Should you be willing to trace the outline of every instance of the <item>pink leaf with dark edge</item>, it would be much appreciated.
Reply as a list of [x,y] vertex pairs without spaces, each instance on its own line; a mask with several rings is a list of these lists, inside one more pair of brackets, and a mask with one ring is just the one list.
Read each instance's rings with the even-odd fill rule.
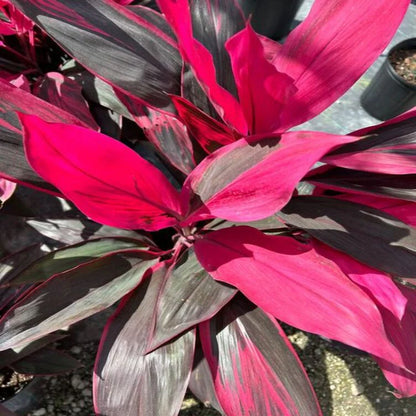
[[405,117],[401,117],[379,125],[354,132],[352,135],[359,136],[364,136],[357,142],[341,147],[335,151],[325,156],[322,161],[328,164],[341,167],[346,168],[378,173],[393,174],[416,174],[416,111],[407,113]]
[[289,224],[305,231],[317,239],[330,246],[351,256],[367,265],[391,274],[416,279],[416,230],[388,213],[362,204],[330,197],[301,196],[293,198],[277,215]]
[[195,242],[195,251],[198,259],[206,270],[217,280],[228,283],[236,287],[250,300],[264,310],[279,319],[295,327],[333,339],[363,350],[405,368],[401,355],[386,334],[382,317],[374,301],[358,286],[351,281],[334,262],[320,255],[316,252],[311,244],[301,243],[290,237],[276,236],[267,236],[254,228],[243,226],[214,231]]
[[247,125],[240,105],[234,96],[229,92],[218,84],[216,77],[216,71],[212,55],[203,45],[194,38],[192,31],[192,25],[189,7],[188,0],[159,0],[158,3],[161,10],[165,15],[176,35],[181,53],[185,61],[189,63],[195,75],[205,92],[209,97],[212,103],[225,122],[239,131],[243,135],[247,133]]
[[335,261],[341,269],[375,301],[382,316],[387,333],[390,339],[400,352],[406,366],[402,368],[385,359],[374,357],[379,364],[390,383],[399,390],[399,396],[408,396],[416,394],[416,370],[414,346],[416,342],[416,310],[414,306],[416,299],[416,292],[412,289],[394,282],[389,277],[369,268],[334,250],[322,244],[315,241],[314,246],[319,253],[325,257]]
[[153,416],[157,415],[176,416],[181,406],[192,368],[195,340],[195,330],[189,331],[180,337],[147,354],[145,350],[150,330],[153,325],[153,310],[162,285],[165,279],[166,268],[163,263],[155,267],[152,274],[147,276],[139,287],[123,300],[115,314],[109,320],[104,330],[95,364],[93,382],[94,404],[97,414],[109,416]]
[[306,121],[320,113],[350,88],[373,62],[387,45],[395,33],[410,3],[410,0],[398,0],[393,3],[389,0],[381,0],[376,3],[372,0],[315,0],[308,16],[299,26],[290,33],[273,62],[278,71],[285,73],[294,79],[297,91],[285,107],[281,117],[282,123],[280,128],[284,130]]
[[251,134],[269,133],[275,131],[281,123],[280,118],[283,109],[290,95],[296,93],[292,78],[280,72],[266,59],[261,41],[248,23],[247,27],[227,41],[226,46],[231,58],[232,68],[236,82],[240,102]]
[[53,276],[45,282],[25,294],[2,318],[0,322],[0,350],[18,347],[52,332],[79,321],[100,311],[110,306],[137,286],[142,279],[144,272],[156,262],[156,256],[138,250],[127,253],[110,255],[90,262],[65,272]]
[[252,221],[268,217],[276,212],[286,204],[294,191],[297,184],[312,166],[317,161],[326,153],[341,144],[356,140],[354,137],[330,135],[325,133],[307,132],[289,132],[281,136],[253,137],[240,140],[218,150],[202,161],[186,180],[182,192],[183,210],[189,209],[186,225],[195,221],[217,217],[233,221]]
[[51,193],[60,195],[55,188],[48,184],[35,173],[29,166],[24,153],[22,139],[22,133],[19,120],[15,112],[19,112],[36,115],[49,122],[58,122],[79,125],[85,125],[77,117],[37,97],[0,79],[0,176],[10,180],[13,180]]
[[37,173],[55,186],[83,212],[97,222],[116,227],[132,229],[156,230],[175,225],[180,211],[177,192],[160,171],[125,145],[105,135],[81,127],[46,123],[37,117],[20,115],[25,133],[24,143],[28,161]]
[[210,366],[218,399],[226,414],[236,416],[252,415],[273,416],[298,416],[302,415],[315,416],[322,415],[315,395],[302,365],[289,341],[275,319],[254,306],[242,298],[234,300],[212,319],[199,325],[202,346],[207,360]]
[[51,36],[65,51],[93,73],[120,89],[127,94],[140,99],[150,105],[168,111],[174,110],[167,93],[178,94],[180,90],[180,80],[182,61],[178,52],[176,42],[154,23],[111,0],[85,0],[81,2],[75,2],[71,0],[12,0],[11,2]]
[[212,317],[235,295],[236,289],[215,281],[203,268],[198,261],[193,250],[189,249],[178,261],[167,270],[166,279],[160,291],[157,302],[154,307],[154,328],[148,332],[149,342],[146,350],[152,350],[195,325]]
[[175,168],[187,175],[194,169],[195,165],[192,144],[185,126],[174,116],[152,109],[141,104],[135,100],[120,94],[117,95],[128,109],[138,126],[142,128],[147,138]]
[[91,115],[88,105],[82,94],[82,88],[73,80],[57,72],[49,72],[39,79],[37,81],[33,89],[33,94],[64,110],[82,120],[84,124],[95,130],[99,131],[99,127]]
[[3,203],[9,199],[15,191],[16,185],[15,183],[2,178],[0,178],[0,207],[1,207]]
[[239,133],[214,119],[199,109],[186,99],[176,96],[170,96],[173,102],[180,118],[192,134],[199,144],[208,154],[211,153],[220,147],[234,142],[242,136]]

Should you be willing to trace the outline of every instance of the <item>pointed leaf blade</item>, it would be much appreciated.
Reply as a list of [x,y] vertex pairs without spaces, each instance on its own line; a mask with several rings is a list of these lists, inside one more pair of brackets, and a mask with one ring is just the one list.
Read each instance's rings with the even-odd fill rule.
[[252,414],[268,416],[293,415],[322,415],[307,375],[283,331],[275,320],[245,300],[241,298],[234,300],[216,317],[200,325],[201,340],[205,355],[211,368],[219,401],[226,414],[237,416]]

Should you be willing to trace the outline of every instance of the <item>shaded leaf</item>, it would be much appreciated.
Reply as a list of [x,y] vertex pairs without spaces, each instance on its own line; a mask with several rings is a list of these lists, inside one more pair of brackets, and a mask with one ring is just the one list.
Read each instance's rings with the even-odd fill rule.
[[371,353],[376,356],[386,359],[398,366],[405,367],[401,355],[386,334],[382,318],[372,299],[346,276],[334,262],[320,255],[316,251],[311,244],[302,243],[290,237],[280,236],[268,236],[253,228],[242,226],[211,232],[195,242],[195,252],[202,265],[215,279],[235,286],[250,300],[265,311],[292,326],[336,340]]
[[155,309],[155,327],[148,346],[149,351],[153,349],[193,326],[214,316],[236,293],[236,289],[215,281],[200,265],[193,250],[189,249],[172,268],[167,271],[167,278],[161,289]]
[[137,250],[128,254],[117,254],[98,259],[66,272],[53,276],[44,283],[28,293],[11,309],[7,312],[0,322],[0,349],[2,350],[18,346],[41,337],[49,333],[79,321],[110,306],[140,283],[144,272],[157,260],[149,254]]
[[357,140],[357,138],[312,132],[291,132],[278,136],[255,137],[241,139],[218,150],[204,159],[188,177],[182,191],[183,210],[189,209],[186,224],[199,220],[217,217],[233,221],[253,221],[268,217],[277,211],[288,202],[297,184],[308,171],[311,166],[327,152],[342,143]]
[[282,329],[275,320],[242,298],[236,298],[211,320],[200,325],[201,340],[205,355],[210,366],[218,398],[226,414],[235,416],[252,415],[277,416],[322,415],[315,394],[299,359]]
[[331,198],[306,196],[308,197],[294,197],[277,215],[288,223],[306,231],[312,236],[328,245],[353,257],[365,264],[388,273],[400,276],[416,278],[416,230],[394,217],[379,210],[360,204]]
[[181,61],[175,42],[153,23],[110,0],[87,0],[80,2],[69,0],[11,0],[14,5],[43,29],[66,51],[91,72],[119,88],[125,93],[139,98],[150,105],[168,110],[171,105],[167,93],[178,94],[180,85]]
[[128,416],[152,416],[157,415],[176,416],[181,406],[188,382],[192,366],[195,338],[195,330],[189,331],[180,337],[150,353],[145,354],[148,335],[153,321],[153,310],[155,306],[160,288],[160,283],[164,281],[165,267],[161,267],[145,280],[130,296],[126,297],[106,326],[100,345],[95,365],[93,382],[95,410],[99,414],[110,416],[117,416],[121,414]]
[[111,255],[125,251],[130,251],[134,249],[146,249],[146,246],[139,241],[130,239],[113,237],[111,238],[103,238],[80,243],[54,251],[45,255],[31,264],[15,277],[11,283],[14,285],[42,282],[57,274],[67,271],[101,257]]
[[37,117],[21,115],[21,120],[24,125],[26,154],[30,164],[41,176],[53,184],[83,212],[97,222],[116,227],[131,229],[157,230],[176,224],[180,209],[178,193],[161,172],[125,145],[107,136],[82,127],[46,123]]
[[77,360],[66,354],[51,348],[45,348],[35,352],[18,361],[14,362],[11,366],[14,370],[22,374],[41,375],[52,375],[65,373],[74,370],[82,365]]

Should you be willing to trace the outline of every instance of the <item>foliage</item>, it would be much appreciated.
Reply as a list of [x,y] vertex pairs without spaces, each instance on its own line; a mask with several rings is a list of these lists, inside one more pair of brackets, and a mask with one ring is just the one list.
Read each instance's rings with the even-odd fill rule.
[[[412,111],[390,121],[344,136],[290,129],[322,112],[360,77],[391,39],[409,4],[409,0],[386,1],[354,0],[316,0],[308,17],[280,44],[255,33],[234,1],[189,0],[158,0],[159,11],[126,1],[98,0],[10,0],[8,28],[21,13],[36,24],[25,32],[3,34],[11,45],[15,36],[37,57],[35,36],[51,37],[54,67],[36,65],[36,72],[26,73],[13,64],[0,82],[0,164],[3,177],[70,200],[86,216],[111,228],[91,239],[86,219],[50,218],[36,224],[46,236],[70,244],[29,262],[0,282],[6,287],[30,285],[0,321],[0,349],[5,350],[32,342],[118,302],[117,310],[105,326],[94,369],[94,398],[97,415],[177,415],[187,387],[226,415],[321,415],[309,378],[278,321],[333,339],[368,352],[376,360],[399,396],[416,394],[414,349],[416,317],[415,270],[415,181],[416,111]],[[27,73],[26,87],[13,85],[10,80]],[[304,183],[314,184],[313,191],[303,195],[299,190]]]

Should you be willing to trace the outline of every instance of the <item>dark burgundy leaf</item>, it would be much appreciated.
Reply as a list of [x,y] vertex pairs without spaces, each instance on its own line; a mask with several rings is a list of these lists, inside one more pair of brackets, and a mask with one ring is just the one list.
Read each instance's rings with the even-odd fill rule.
[[22,298],[0,321],[0,350],[17,347],[85,318],[110,306],[140,283],[144,272],[157,260],[146,252],[135,251],[128,254],[116,254],[95,260],[76,268],[52,277]]
[[227,415],[239,416],[248,415],[277,416],[322,415],[317,400],[305,371],[293,348],[276,320],[242,298],[236,298],[211,320],[200,324],[201,340],[205,355],[210,366],[219,402]]
[[416,201],[416,174],[398,175],[380,174],[341,168],[329,168],[326,166],[319,168],[311,172],[307,179],[310,183],[317,184],[322,188],[340,191],[351,191],[359,193],[378,195],[411,201]]
[[161,289],[155,309],[155,326],[153,335],[147,348],[151,350],[196,324],[211,318],[234,296],[237,290],[234,288],[216,281],[205,271],[196,258],[194,251],[190,248],[167,273],[167,278]]
[[306,231],[312,236],[328,245],[353,257],[365,264],[391,274],[407,277],[416,277],[416,230],[394,217],[382,211],[360,204],[331,198],[306,196],[293,198],[277,215],[288,223]]
[[53,122],[59,122],[78,125],[85,125],[79,119],[63,110],[39,98],[0,79],[0,175],[5,177],[29,184],[42,190],[46,190],[60,195],[53,186],[47,183],[36,174],[31,168],[26,160],[23,148],[21,126],[15,111],[30,114],[35,114],[46,121]]
[[14,362],[11,366],[14,370],[22,374],[39,375],[49,375],[60,374],[71,371],[81,366],[80,362],[68,355],[51,348],[45,348],[35,352],[18,361]]
[[113,317],[109,320],[102,338],[96,361],[93,380],[95,409],[97,414],[109,416],[138,416],[153,416],[157,415],[170,416],[176,416],[179,411],[191,373],[194,350],[195,336],[195,330],[189,331],[180,337],[150,353],[145,354],[149,331],[153,323],[153,312],[161,285],[165,279],[166,267],[162,264],[152,275],[147,277],[137,289],[129,296],[125,298]]
[[93,73],[121,89],[124,93],[137,97],[153,106],[167,110],[172,107],[167,93],[179,93],[182,63],[174,41],[161,30],[151,21],[146,20],[144,15],[139,16],[128,9],[110,0],[86,0],[79,2],[68,0],[12,0],[14,5],[43,29],[65,50],[79,62]]
[[110,238],[103,238],[91,240],[57,250],[47,254],[35,261],[12,279],[11,284],[15,285],[31,283],[36,283],[44,281],[55,275],[75,268],[98,258],[126,251],[130,251],[134,249],[146,249],[146,246],[139,241],[125,238],[120,238],[112,237]]

